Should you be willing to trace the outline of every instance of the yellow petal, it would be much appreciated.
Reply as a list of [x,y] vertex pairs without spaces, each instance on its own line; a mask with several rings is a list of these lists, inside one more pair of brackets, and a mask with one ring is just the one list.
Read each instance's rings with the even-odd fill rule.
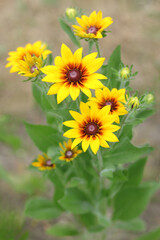
[[92,94],[89,88],[87,88],[83,86],[84,87],[80,87],[82,92],[90,98],[92,95]]
[[47,95],[50,95],[57,94],[57,93],[61,87],[62,85],[62,83],[56,83],[54,84],[50,87],[48,92]]
[[62,135],[68,138],[79,138],[80,136],[80,134],[78,130],[76,129],[71,129],[69,130]]
[[97,52],[96,52],[89,54],[82,59],[82,63],[85,67],[89,62],[93,62],[91,61],[95,60],[96,56],[97,56]]
[[62,81],[60,77],[60,74],[49,74],[49,75],[43,78],[42,81],[45,82],[51,82],[52,83],[57,82],[61,82]]
[[79,95],[80,93],[80,88],[79,90],[78,86],[75,86],[71,84],[70,87],[70,91],[69,89],[72,100],[74,100],[75,101]]
[[101,88],[105,87],[104,86],[99,80],[93,79],[89,77],[87,77],[87,80],[84,84],[85,87],[93,89]]
[[105,60],[105,58],[98,58],[96,59],[91,60],[93,61],[89,61],[86,63],[86,67],[90,74],[95,72],[99,69],[100,69],[103,64]]
[[90,111],[90,110],[87,104],[83,102],[80,102],[80,110],[82,114],[82,116],[83,114],[85,118],[89,115]]
[[53,73],[53,74],[58,71],[59,73],[59,68],[56,66],[48,65],[48,66],[41,68],[41,71],[46,74],[50,74]]
[[84,139],[80,138],[77,138],[73,141],[71,149],[75,148],[75,146],[76,146]]
[[69,87],[67,84],[67,83],[64,83],[60,88],[58,92],[57,93],[57,102],[58,104],[63,101],[67,96],[68,98],[69,92],[70,94]]
[[74,120],[71,120],[63,122],[64,125],[70,127],[75,128],[79,128],[79,124],[75,121]]
[[65,64],[72,63],[74,60],[73,55],[70,49],[64,44],[62,44],[61,49],[61,55],[63,60]]
[[78,123],[82,123],[85,119],[81,114],[75,111],[69,110],[71,111],[69,111],[72,116]]
[[96,137],[92,138],[92,140],[90,141],[90,145],[91,149],[92,150],[94,154],[96,154],[99,148],[100,142],[99,143],[99,138],[97,137]]
[[90,143],[90,137],[88,140],[88,137],[84,137],[86,138],[83,138],[82,144],[82,148],[85,153],[88,148]]
[[103,135],[106,140],[106,141],[113,142],[119,142],[118,138],[117,137],[117,136],[112,133],[107,133],[109,134],[105,133],[107,134]]
[[80,48],[76,50],[73,56],[74,58],[75,63],[80,63],[82,58],[82,54],[83,48]]

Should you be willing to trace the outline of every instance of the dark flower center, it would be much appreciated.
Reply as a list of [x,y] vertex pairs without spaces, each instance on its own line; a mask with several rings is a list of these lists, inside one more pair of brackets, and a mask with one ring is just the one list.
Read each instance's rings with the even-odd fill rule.
[[95,26],[92,26],[87,29],[87,33],[96,34],[98,30]]
[[115,107],[115,103],[114,102],[109,100],[110,101],[106,101],[103,105],[103,107],[106,106],[110,105],[111,106],[111,110],[109,111],[113,111]]
[[81,74],[79,70],[78,69],[74,69],[69,71],[68,70],[67,77],[70,82],[78,82],[81,78]]
[[50,167],[53,166],[53,162],[52,164],[51,160],[48,159],[45,163],[45,167],[46,166]]
[[30,68],[30,72],[33,73],[36,71],[34,70],[38,70],[38,69],[36,65],[34,65]]
[[97,124],[93,122],[91,122],[87,124],[85,128],[85,131],[87,135],[97,135],[95,134],[99,132],[99,128]]
[[71,158],[73,155],[73,151],[71,150],[67,150],[65,153],[65,157],[67,158]]

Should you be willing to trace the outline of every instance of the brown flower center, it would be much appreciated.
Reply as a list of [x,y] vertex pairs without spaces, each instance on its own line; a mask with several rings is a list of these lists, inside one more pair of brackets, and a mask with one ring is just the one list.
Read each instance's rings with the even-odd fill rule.
[[34,65],[30,68],[30,72],[33,73],[37,70],[38,70],[37,66],[35,65]]
[[52,164],[51,160],[48,159],[45,163],[45,167],[46,166],[50,167],[53,166],[53,162]]
[[73,151],[71,150],[67,150],[65,153],[65,157],[67,158],[71,158],[73,155]]
[[97,135],[95,134],[99,132],[99,128],[97,124],[93,122],[91,122],[87,124],[85,128],[85,131],[87,135]]
[[78,69],[74,69],[69,71],[68,70],[67,77],[70,82],[76,82],[80,81],[81,77],[81,74],[79,70]]
[[116,105],[114,101],[108,100],[110,101],[106,101],[103,105],[103,107],[106,106],[110,105],[111,107],[110,111],[113,111],[115,109]]
[[98,30],[95,26],[92,26],[87,29],[87,33],[95,34],[95,36]]

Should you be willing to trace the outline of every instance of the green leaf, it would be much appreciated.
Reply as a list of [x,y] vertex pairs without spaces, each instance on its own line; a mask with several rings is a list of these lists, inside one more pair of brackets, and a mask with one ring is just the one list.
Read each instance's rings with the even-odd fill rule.
[[122,188],[116,195],[114,198],[113,203],[114,208],[113,219],[115,220],[117,219],[125,221],[134,219],[135,218],[136,218],[144,211],[150,200],[150,199],[155,191],[157,191],[160,186],[160,184],[156,183],[150,183],[140,186],[131,186]]
[[77,47],[81,47],[80,43],[74,34],[70,26],[61,18],[59,18],[59,21],[62,28],[67,34],[70,38],[71,40]]
[[143,158],[137,161],[130,166],[128,170],[128,178],[127,185],[136,185],[140,184],[141,181],[143,176],[144,167],[146,163],[147,159],[146,157],[144,158]]
[[146,234],[136,239],[139,240],[159,240],[160,238],[160,228],[158,228],[154,230],[149,233]]
[[77,177],[75,177],[71,178],[71,179],[67,185],[69,188],[76,187],[80,185],[85,184],[85,180],[81,178]]
[[148,145],[145,145],[141,147],[137,147],[132,144],[127,137],[122,140],[114,145],[115,146],[111,148],[106,150],[103,155],[104,166],[105,164],[106,168],[108,164],[115,164],[132,162],[137,160],[144,155],[149,153],[154,150],[153,149],[153,148]]
[[135,219],[125,222],[116,222],[115,226],[118,228],[123,229],[129,231],[144,231],[146,227],[146,225],[144,221],[138,218],[136,219]]
[[47,149],[50,147],[57,147],[59,143],[59,142],[63,141],[63,138],[60,133],[57,132],[57,129],[54,129],[53,127],[42,125],[35,125],[27,123],[25,123],[25,126],[28,133],[32,140],[39,149],[44,152],[47,152]]
[[103,177],[108,177],[106,178],[111,177],[113,176],[113,174],[114,170],[115,172],[115,167],[114,166],[110,166],[110,167],[104,169],[100,172],[100,176]]
[[56,207],[53,203],[53,201],[46,199],[38,197],[35,197],[30,199],[26,202],[25,209],[25,214],[30,217],[43,220],[44,219],[53,219],[59,217],[61,213],[62,212],[58,209]]
[[117,74],[120,68],[121,62],[121,50],[120,46],[117,46],[116,49],[115,49],[110,57],[108,62],[108,66],[106,70],[107,70],[107,76],[110,81],[110,86],[111,88],[118,87],[119,81],[119,79],[118,74]]
[[63,198],[59,200],[60,205],[65,209],[68,211],[73,213],[74,214],[82,214],[87,213],[93,210],[91,205],[89,201],[88,200],[87,196],[81,191],[77,189],[71,188],[67,188],[65,194]]
[[66,224],[68,225],[56,224],[50,228],[47,229],[47,233],[54,236],[58,237],[69,236],[74,236],[79,234],[78,230],[73,227],[74,226],[70,225]]

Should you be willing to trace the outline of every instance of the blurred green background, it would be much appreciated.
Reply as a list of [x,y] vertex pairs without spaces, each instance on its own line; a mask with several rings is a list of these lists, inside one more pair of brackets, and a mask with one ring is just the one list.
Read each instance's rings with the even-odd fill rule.
[[[159,148],[160,136],[160,129],[159,125],[160,115],[158,111],[160,98],[159,92],[160,87],[160,0],[92,0],[88,1],[84,0],[33,0],[0,0],[0,6],[1,11],[0,18],[0,73],[0,167],[0,200],[1,208],[5,209],[3,215],[0,219],[0,240],[10,240],[5,234],[2,239],[2,230],[5,226],[3,219],[6,219],[6,224],[14,222],[11,226],[10,232],[17,231],[13,235],[18,233],[22,240],[27,238],[27,230],[31,233],[29,239],[38,240],[46,240],[53,239],[45,235],[45,229],[49,223],[31,221],[31,219],[24,220],[23,208],[26,198],[31,195],[42,194],[46,195],[50,185],[43,182],[40,174],[35,175],[27,169],[28,166],[38,152],[27,135],[23,124],[23,120],[39,124],[45,123],[44,116],[33,100],[30,82],[23,83],[21,77],[16,74],[10,74],[8,69],[5,68],[8,51],[14,51],[19,46],[25,46],[28,42],[32,43],[38,40],[45,41],[53,52],[53,57],[60,54],[60,49],[63,42],[74,50],[77,50],[68,37],[62,30],[57,19],[64,14],[67,7],[75,7],[82,8],[87,15],[94,10],[102,10],[104,17],[108,16],[112,17],[114,22],[109,28],[112,32],[105,38],[100,40],[102,54],[107,60],[111,53],[119,43],[122,47],[122,59],[124,63],[129,65],[134,64],[133,71],[139,71],[139,73],[131,85],[141,93],[148,91],[155,93],[157,113],[146,121],[135,130],[135,134],[134,143],[138,145],[148,143],[155,147],[155,151],[150,156],[145,172],[144,178],[147,180],[160,181],[160,152]],[[157,193],[143,217],[147,222],[149,230],[155,226],[160,225],[160,193]],[[125,240],[134,239],[134,235],[118,231],[109,236],[107,240]],[[82,40],[82,44],[87,51],[87,43]]]

